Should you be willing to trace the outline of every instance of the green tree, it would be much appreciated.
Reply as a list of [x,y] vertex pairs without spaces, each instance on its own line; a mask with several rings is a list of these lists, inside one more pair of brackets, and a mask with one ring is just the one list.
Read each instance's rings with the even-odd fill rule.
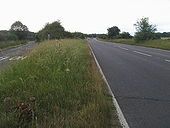
[[120,35],[120,37],[124,39],[128,39],[132,38],[132,37],[129,32],[122,32]]
[[76,38],[85,39],[85,35],[83,33],[79,32],[76,32],[72,33],[74,38]]
[[117,26],[113,26],[113,27],[107,29],[108,31],[108,37],[111,38],[112,38],[119,35],[120,31],[120,30]]
[[28,32],[28,28],[25,24],[24,26],[20,21],[17,21],[11,25],[11,27],[10,31],[17,36],[19,40],[25,40],[27,37]]
[[107,34],[98,34],[97,37],[103,39],[107,39],[108,38]]
[[48,38],[53,39],[59,39],[64,38],[65,32],[64,28],[61,24],[60,21],[56,21],[50,24],[48,22],[43,29],[38,32],[38,38],[41,40],[50,39]]
[[142,41],[156,39],[156,37],[155,33],[157,30],[155,25],[149,24],[149,18],[144,18],[140,19],[140,20],[136,22],[137,23],[133,25],[136,27],[137,32],[135,34],[135,39],[137,42]]

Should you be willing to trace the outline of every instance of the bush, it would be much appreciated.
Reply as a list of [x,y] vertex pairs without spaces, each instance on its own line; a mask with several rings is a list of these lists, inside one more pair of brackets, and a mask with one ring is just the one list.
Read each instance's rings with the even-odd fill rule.
[[124,32],[120,34],[120,37],[123,39],[131,39],[133,37],[129,34],[131,33],[125,32]]

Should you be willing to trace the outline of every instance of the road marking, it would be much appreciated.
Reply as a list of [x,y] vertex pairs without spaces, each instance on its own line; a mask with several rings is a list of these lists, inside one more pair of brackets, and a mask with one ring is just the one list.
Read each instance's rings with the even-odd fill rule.
[[164,61],[169,62],[170,62],[170,60],[165,59],[167,60]]
[[10,58],[8,57],[0,57],[0,61]]
[[117,114],[122,127],[123,128],[130,128],[127,122],[121,109],[114,94],[113,93],[107,80],[101,68],[100,64],[99,64],[95,55],[90,45],[88,44],[89,47],[91,51],[93,56],[98,68],[99,68],[99,70],[103,78],[103,79],[105,82],[108,88],[111,95],[112,95],[112,99],[114,104],[116,108]]
[[151,55],[144,53],[136,51],[133,51],[133,52],[143,55],[151,57],[153,55]]
[[10,61],[15,60],[23,60],[27,58],[27,56],[23,57],[25,56],[17,56],[13,57],[9,59]]
[[124,50],[128,50],[129,49],[119,46],[119,48]]

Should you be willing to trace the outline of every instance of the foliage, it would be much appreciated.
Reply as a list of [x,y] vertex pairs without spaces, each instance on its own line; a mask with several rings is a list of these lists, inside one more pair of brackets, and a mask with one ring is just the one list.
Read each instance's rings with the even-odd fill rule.
[[134,45],[148,47],[157,48],[161,49],[170,50],[170,40],[154,39],[156,40],[147,40],[143,42],[139,43],[138,43],[133,39],[112,39],[108,40],[102,40],[105,41],[116,43],[121,43],[125,44]]
[[17,36],[19,40],[25,40],[27,38],[28,30],[27,26],[22,24],[20,21],[17,21],[11,25],[11,27],[10,31]]
[[121,38],[124,39],[131,39],[132,37],[129,32],[122,32],[120,35]]
[[170,37],[170,32],[165,32],[161,33],[160,32],[156,33],[156,36],[161,37]]
[[4,41],[2,42],[1,40],[0,45],[0,52],[2,48],[3,49],[14,47],[20,45],[28,43],[25,41]]
[[[19,40],[17,35],[13,32],[5,30],[1,31],[0,32],[0,42],[4,42],[15,41]],[[28,32],[27,35],[28,36],[24,39],[27,40],[35,40],[35,33],[33,32]]]
[[113,26],[113,27],[107,29],[108,31],[108,37],[111,38],[115,37],[115,36],[119,35],[120,31],[120,30],[117,26]]
[[73,38],[84,39],[85,37],[85,35],[83,33],[79,32],[74,32],[73,34],[72,32]]
[[[116,115],[115,109],[112,105],[112,99],[107,90],[105,85],[95,64],[89,51],[87,44],[84,40],[53,40],[42,43],[36,47],[29,56],[25,59],[12,66],[9,70],[1,74],[0,79],[0,101],[2,101],[0,105],[0,128],[17,128],[21,127],[32,128],[36,127],[45,128],[107,128],[111,127],[111,119],[113,111],[114,118],[118,119]],[[114,127],[118,127],[119,123],[115,123]]]
[[135,34],[135,39],[134,37],[135,41],[139,42],[140,41],[142,41],[155,39],[157,38],[155,34],[156,29],[157,30],[155,25],[153,25],[149,24],[149,18],[144,18],[140,19],[140,20],[136,22],[137,23],[133,25],[136,27],[137,32]]
[[74,38],[73,34],[71,32],[65,31],[64,34],[64,38]]
[[5,33],[0,33],[0,41],[14,41],[18,40],[18,37],[13,33],[7,32]]
[[40,40],[53,39],[60,39],[64,38],[65,31],[63,26],[61,25],[60,21],[56,21],[52,23],[47,23],[43,29],[38,32],[38,37]]

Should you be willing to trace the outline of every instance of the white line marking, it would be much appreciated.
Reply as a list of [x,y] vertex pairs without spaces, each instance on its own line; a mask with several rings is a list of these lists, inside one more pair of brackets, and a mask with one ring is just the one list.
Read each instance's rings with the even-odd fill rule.
[[101,68],[99,63],[98,62],[96,57],[90,45],[88,44],[89,47],[91,51],[96,63],[103,78],[108,88],[111,95],[112,95],[112,99],[114,104],[115,105],[119,120],[123,128],[130,128],[126,120],[120,107],[116,99],[116,98],[113,93],[107,80]]
[[170,60],[165,59],[167,60],[164,61],[169,62],[170,62]]
[[136,51],[133,51],[133,52],[143,55],[151,57],[153,55],[151,55],[144,53]]
[[119,46],[119,48],[124,50],[128,50],[129,49]]
[[25,56],[17,56],[13,57],[9,59],[10,61],[15,60],[22,60],[27,58],[27,56],[23,57]]
[[0,61],[10,58],[8,57],[0,57]]

